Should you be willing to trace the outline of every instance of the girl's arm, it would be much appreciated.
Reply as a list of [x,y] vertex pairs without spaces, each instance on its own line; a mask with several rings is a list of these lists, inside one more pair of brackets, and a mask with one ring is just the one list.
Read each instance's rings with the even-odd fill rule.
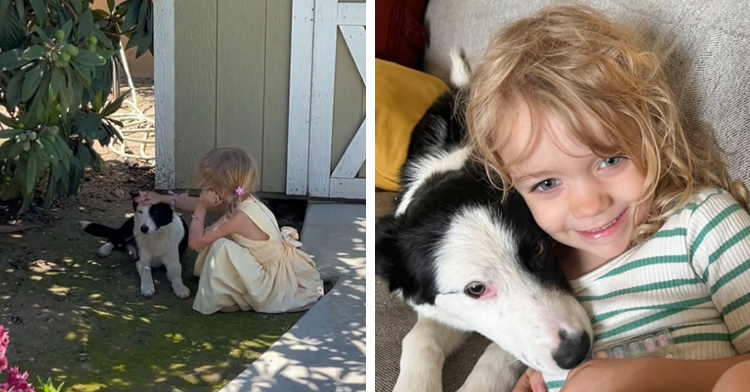
[[[162,202],[170,204],[174,203],[175,208],[186,211],[194,212],[199,202],[199,197],[191,196],[186,193],[182,193],[174,195],[166,194],[162,194],[155,192],[147,192],[145,197],[142,203],[150,205]],[[226,206],[223,203],[217,204],[219,205],[207,207],[210,212]]]
[[710,392],[723,373],[736,364],[750,359],[750,353],[738,356],[713,360],[686,360],[655,358],[642,358],[625,360],[621,359],[596,359],[588,361],[570,372],[561,392],[699,392]]
[[263,232],[248,216],[238,210],[228,219],[221,218],[207,229],[205,229],[205,222],[206,208],[202,203],[198,203],[193,214],[189,229],[188,246],[192,249],[197,251],[209,245],[218,239],[226,236],[232,233],[236,233],[252,240],[262,241],[268,239],[268,235]]
[[726,191],[709,195],[693,212],[688,225],[687,238],[691,256],[690,263],[697,276],[707,287],[707,291],[715,307],[719,312],[728,330],[729,338],[739,354],[750,353],[750,295],[747,290],[750,286],[750,214]]

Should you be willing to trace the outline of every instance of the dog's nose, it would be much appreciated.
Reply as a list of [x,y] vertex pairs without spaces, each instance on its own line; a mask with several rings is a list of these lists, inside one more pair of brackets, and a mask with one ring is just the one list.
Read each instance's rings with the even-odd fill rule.
[[144,225],[143,224],[140,228],[140,231],[143,233],[148,233],[149,229],[148,226]]
[[570,335],[567,331],[560,329],[558,333],[561,340],[560,344],[557,349],[552,352],[552,357],[561,369],[571,369],[583,362],[588,354],[591,347],[591,341],[589,335],[585,332],[579,333],[581,334]]

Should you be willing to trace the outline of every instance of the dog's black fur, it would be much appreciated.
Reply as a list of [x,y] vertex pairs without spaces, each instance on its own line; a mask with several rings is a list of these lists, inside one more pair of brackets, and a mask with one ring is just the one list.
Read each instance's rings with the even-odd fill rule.
[[[134,235],[135,226],[135,221],[134,217],[129,217],[119,228],[114,228],[98,223],[91,223],[84,227],[85,232],[98,237],[105,238],[110,244],[114,245],[114,249],[125,250],[132,249],[131,258],[138,259],[138,250]],[[167,203],[155,203],[149,209],[149,214],[157,229],[172,223],[175,215],[171,206]],[[188,239],[188,226],[183,218],[179,217],[185,230],[185,234],[179,244],[179,254],[181,258],[187,249]],[[133,198],[132,205],[133,212],[137,210],[138,205],[137,201]],[[131,197],[135,197],[139,194],[131,192]]]
[[[392,213],[379,219],[376,224],[376,274],[388,282],[390,291],[401,290],[403,297],[416,304],[434,304],[436,295],[434,263],[435,253],[455,215],[467,206],[482,206],[496,221],[502,221],[511,228],[518,243],[518,259],[523,260],[523,265],[536,279],[570,293],[570,288],[553,255],[551,238],[535,223],[530,211],[521,196],[514,192],[509,193],[505,202],[501,203],[503,191],[493,186],[483,165],[468,159],[461,169],[433,174],[416,191],[404,213],[399,215]],[[438,98],[421,119],[413,130],[406,160],[401,171],[402,186],[395,203],[402,203],[409,183],[415,181],[419,172],[412,163],[423,157],[455,150],[464,145],[466,135],[464,98],[465,90],[455,89]],[[541,242],[543,251],[538,256],[534,251]]]

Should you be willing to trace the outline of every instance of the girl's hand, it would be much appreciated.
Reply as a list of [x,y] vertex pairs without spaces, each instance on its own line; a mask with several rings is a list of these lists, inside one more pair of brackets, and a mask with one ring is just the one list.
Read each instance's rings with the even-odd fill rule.
[[528,368],[522,375],[513,389],[512,392],[547,392],[546,384],[543,378],[541,373],[533,369]]
[[161,202],[170,202],[166,198],[167,195],[163,195],[158,193],[148,191],[150,192],[142,192],[138,195],[136,195],[132,198],[140,205],[152,205]]
[[210,190],[202,190],[200,195],[199,202],[200,205],[207,209],[210,209],[217,206],[222,202],[218,195],[214,191]]
[[653,370],[649,371],[649,367],[646,363],[649,358],[627,359],[594,359],[586,362],[570,371],[561,392],[628,392],[647,391],[650,383],[649,378]]

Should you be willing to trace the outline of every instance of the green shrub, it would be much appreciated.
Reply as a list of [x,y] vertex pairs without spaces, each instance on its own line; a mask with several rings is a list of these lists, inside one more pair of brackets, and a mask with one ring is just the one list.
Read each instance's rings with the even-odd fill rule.
[[108,10],[92,10],[92,0],[0,0],[0,101],[9,115],[0,114],[0,121],[5,129],[0,130],[0,140],[5,139],[0,146],[0,201],[24,198],[20,212],[27,211],[40,184],[44,185],[44,199],[47,206],[58,197],[78,194],[86,167],[91,167],[95,172],[101,169],[102,159],[94,148],[95,140],[104,147],[114,138],[122,138],[117,127],[123,124],[109,117],[119,109],[126,94],[110,101],[113,85],[113,61],[119,61],[117,56],[122,35],[131,37],[130,46],[138,46],[138,56],[153,47],[152,0],[130,0],[115,8],[113,0],[108,0]]

